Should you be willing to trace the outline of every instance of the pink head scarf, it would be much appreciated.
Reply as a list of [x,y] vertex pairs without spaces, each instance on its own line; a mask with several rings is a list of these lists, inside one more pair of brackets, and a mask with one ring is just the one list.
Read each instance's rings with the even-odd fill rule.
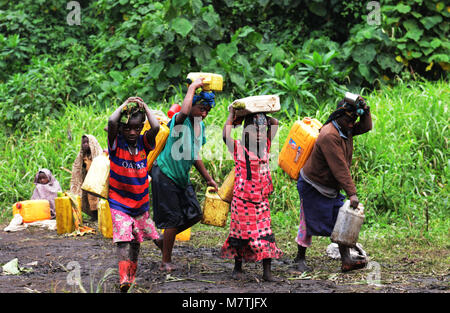
[[[44,168],[39,170],[35,176],[34,183],[36,187],[35,188],[32,195],[31,200],[48,200],[50,204],[51,214],[52,219],[56,216],[55,211],[55,200],[54,200],[57,196],[57,192],[62,191],[59,182],[55,179],[50,170]],[[47,184],[42,184],[38,183],[38,177],[41,172],[45,174],[49,181]]]

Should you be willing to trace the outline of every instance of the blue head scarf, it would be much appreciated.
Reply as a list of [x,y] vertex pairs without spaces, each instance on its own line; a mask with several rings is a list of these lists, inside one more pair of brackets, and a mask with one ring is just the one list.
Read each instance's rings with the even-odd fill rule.
[[200,103],[204,105],[208,105],[212,107],[211,108],[215,106],[215,94],[212,90],[212,92],[208,92],[202,91],[198,94],[194,95],[193,102],[192,104],[195,105],[196,103]]

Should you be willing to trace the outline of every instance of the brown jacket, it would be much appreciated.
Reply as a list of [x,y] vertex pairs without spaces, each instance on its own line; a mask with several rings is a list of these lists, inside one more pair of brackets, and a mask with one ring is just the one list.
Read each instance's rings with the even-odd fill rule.
[[346,139],[340,136],[339,132],[331,122],[322,127],[319,134],[310,156],[303,167],[303,172],[307,178],[314,182],[324,186],[338,190],[343,189],[349,197],[356,194],[356,188],[351,176],[350,167],[352,162],[353,146],[353,136],[359,135],[367,132],[372,129],[372,121],[369,109],[354,126],[352,134],[348,134]]

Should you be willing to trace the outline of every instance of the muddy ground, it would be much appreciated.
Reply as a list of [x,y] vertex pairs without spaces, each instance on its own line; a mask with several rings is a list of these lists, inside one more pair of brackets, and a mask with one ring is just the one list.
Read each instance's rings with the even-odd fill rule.
[[[432,275],[425,275],[410,273],[408,260],[403,264],[384,264],[348,273],[340,273],[340,260],[334,260],[325,255],[308,260],[315,270],[311,274],[302,274],[295,271],[291,254],[273,262],[273,273],[282,281],[270,283],[261,281],[262,268],[261,264],[244,263],[245,277],[243,281],[236,281],[229,278],[234,262],[218,258],[219,244],[212,247],[197,246],[195,240],[184,242],[176,242],[172,259],[179,265],[179,269],[167,275],[157,269],[162,256],[159,250],[150,240],[142,244],[137,276],[137,284],[131,293],[354,293],[449,293],[449,274]],[[15,258],[19,259],[19,264],[25,271],[19,275],[6,275],[0,272],[0,293],[26,293],[30,292],[47,293],[72,293],[89,292],[116,293],[118,278],[116,257],[112,240],[103,238],[100,234],[71,237],[56,234],[56,232],[36,227],[30,227],[22,231],[8,233],[3,231],[4,225],[0,225],[0,266]],[[211,231],[197,232],[195,237],[206,236],[210,238],[216,235],[211,227]],[[74,283],[77,277],[81,277],[81,286]]]

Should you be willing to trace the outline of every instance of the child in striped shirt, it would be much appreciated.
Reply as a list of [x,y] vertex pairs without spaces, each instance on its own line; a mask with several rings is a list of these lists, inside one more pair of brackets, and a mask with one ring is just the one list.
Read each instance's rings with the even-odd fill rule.
[[[155,146],[155,139],[159,129],[159,123],[142,99],[138,97],[129,97],[108,119],[108,146],[110,161],[109,196],[109,203],[113,224],[113,240],[117,245],[117,251],[119,262],[120,290],[126,293],[135,280],[140,244],[145,238],[152,238],[156,244],[159,237],[149,213],[149,183],[147,169],[147,155]],[[141,136],[141,133],[146,117],[152,127]]]

